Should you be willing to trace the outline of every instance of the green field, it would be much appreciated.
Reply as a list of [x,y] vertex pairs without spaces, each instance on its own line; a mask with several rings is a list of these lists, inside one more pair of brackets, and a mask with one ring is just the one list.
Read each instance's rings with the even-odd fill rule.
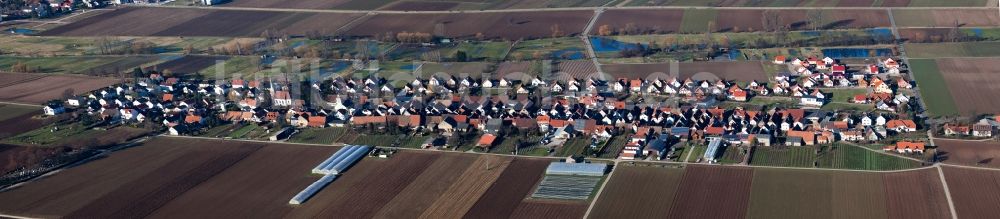
[[[380,146],[392,146],[398,139],[405,138],[400,136],[394,135],[369,135],[361,134],[363,135],[358,135],[356,139],[349,144],[357,145]],[[405,142],[404,140],[399,143]],[[421,144],[424,141],[420,141]]]
[[425,136],[420,135],[416,136],[411,136],[406,138],[399,146],[399,147],[408,148],[420,148],[422,145],[426,140],[431,138],[433,136]]
[[870,104],[855,104],[850,101],[855,95],[867,93],[867,89],[862,89],[848,88],[842,89],[839,88],[835,89],[820,89],[824,94],[829,95],[826,97],[832,101],[821,108],[827,110],[839,110],[862,111],[870,111],[874,109],[874,105]]
[[[515,149],[519,150],[524,148],[528,148],[541,147],[537,145],[543,136],[534,136],[514,135],[512,136],[504,137],[502,138],[498,137],[497,139],[500,143],[489,150],[489,153],[504,154],[512,154],[515,150]],[[520,146],[523,148],[515,148],[519,140],[525,144]],[[478,141],[477,137],[474,141]]]
[[746,155],[744,151],[741,147],[735,146],[727,146],[723,154],[719,159],[719,163],[732,164],[741,163]]
[[860,147],[843,144],[835,144],[832,146],[826,146],[818,156],[817,161],[818,167],[825,168],[863,170],[896,170],[917,168],[922,165],[918,162],[868,150]]
[[514,60],[521,59],[546,59],[555,56],[560,56],[559,52],[566,53],[578,52],[585,53],[585,47],[584,43],[580,38],[570,37],[566,37],[562,38],[549,38],[545,39],[529,40],[518,42],[510,53],[506,58]]
[[9,119],[20,116],[30,113],[39,112],[40,114],[41,110],[39,107],[26,106],[20,105],[16,105],[0,104],[0,121],[8,120]]
[[289,142],[298,143],[325,144],[332,144],[348,132],[348,128],[309,128],[307,129],[302,129],[297,133],[291,136],[288,140]]
[[509,42],[463,42],[454,47],[443,48],[441,52],[444,57],[450,59],[455,59],[458,52],[461,51],[465,52],[467,57],[467,61],[500,61],[505,59],[506,53],[510,47],[511,43]]
[[931,59],[911,59],[909,65],[911,67],[913,76],[919,85],[921,96],[929,109],[930,114],[937,116],[945,116],[958,115],[959,113],[954,100],[948,89],[947,84],[940,71],[935,60]]
[[928,58],[951,57],[993,57],[1000,56],[1000,42],[959,42],[955,43],[909,43],[905,45],[907,55],[913,58]]
[[[695,146],[689,145],[688,148],[687,153],[682,154],[680,159],[687,159],[686,162],[688,162],[695,163],[696,161],[704,156],[706,149],[707,151],[707,146]],[[687,157],[690,156],[689,158]]]
[[[28,66],[33,72],[42,73],[60,73],[79,74],[86,73],[91,69],[104,65],[114,63],[120,61],[125,61],[128,59],[133,59],[133,57],[57,57],[22,57],[0,56],[0,70],[5,71],[11,71],[11,67],[17,63],[22,63]],[[129,66],[125,68],[136,67],[134,66]]]
[[847,103],[841,102],[832,102],[824,105],[821,109],[823,110],[827,110],[834,111],[832,110],[849,111],[858,111],[862,112],[869,111],[874,111],[874,105],[864,104]]
[[751,158],[750,165],[761,166],[795,167],[814,167],[815,148],[809,147],[793,147],[771,146],[759,146],[755,148]]
[[618,157],[620,152],[629,141],[628,137],[624,135],[618,135],[620,136],[615,136],[610,139],[604,146],[601,150],[601,152],[598,157],[601,158],[612,159]]
[[680,29],[680,33],[699,33],[707,31],[710,22],[715,22],[718,14],[718,11],[714,9],[686,9],[684,12]]
[[589,154],[585,154],[590,144],[589,138],[571,138],[573,139],[568,139],[566,143],[558,147],[554,155],[554,156],[559,157],[564,157],[576,155],[584,155],[589,156]]
[[226,77],[238,73],[245,76],[247,75],[251,75],[257,72],[257,67],[255,63],[260,58],[254,57],[231,57],[223,63],[212,66],[202,70],[200,74],[208,76],[215,76],[220,69],[224,72],[218,73]]
[[69,123],[71,124],[51,125],[24,133],[4,140],[11,143],[21,145],[34,145],[41,146],[52,145],[56,143],[63,142],[68,139],[81,139],[85,137],[96,137],[98,134],[106,132],[101,130],[90,129],[79,123]]

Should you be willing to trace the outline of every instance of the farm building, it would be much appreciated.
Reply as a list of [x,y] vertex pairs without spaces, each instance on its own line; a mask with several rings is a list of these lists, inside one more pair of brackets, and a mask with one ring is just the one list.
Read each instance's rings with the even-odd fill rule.
[[708,148],[705,152],[703,158],[708,161],[715,161],[720,152],[724,151],[723,144],[723,139],[719,138],[708,138],[709,143]]
[[546,171],[546,175],[571,175],[594,176],[603,176],[608,165],[604,163],[576,163],[556,162],[552,162],[549,166]]
[[337,176],[342,173],[348,168],[358,161],[371,150],[372,147],[368,146],[357,146],[351,145],[342,148],[325,160],[316,166],[311,172],[315,174],[323,174],[325,176],[310,185],[289,200],[288,204],[298,205],[303,203],[328,184],[335,180]]
[[604,163],[584,163],[552,162],[547,169],[545,176],[531,197],[534,198],[557,199],[586,200],[591,196],[595,188],[602,179],[608,165]]

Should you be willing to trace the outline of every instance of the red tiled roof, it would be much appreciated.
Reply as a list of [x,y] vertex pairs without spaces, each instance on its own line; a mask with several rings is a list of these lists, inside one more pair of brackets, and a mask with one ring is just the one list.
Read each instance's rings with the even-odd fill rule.
[[896,149],[910,149],[916,151],[923,151],[925,147],[925,143],[921,142],[915,142],[901,141],[896,143]]
[[914,121],[910,120],[891,120],[886,123],[886,126],[890,128],[894,128],[903,126],[908,128],[915,129],[916,125]]
[[326,117],[324,116],[313,116],[308,118],[308,126],[313,127],[324,127],[326,124]]
[[713,135],[720,135],[724,134],[725,131],[724,128],[720,127],[707,127],[705,131],[706,134]]
[[477,146],[487,148],[489,148],[493,143],[496,139],[496,136],[495,136],[491,134],[483,134],[477,144]]
[[359,124],[380,123],[384,123],[387,121],[385,116],[356,116],[352,118],[352,124]]
[[193,115],[189,115],[185,117],[185,123],[191,124],[192,123],[200,123],[201,119],[203,119],[199,116]]
[[788,131],[786,136],[793,136],[800,137],[808,144],[810,144],[810,142],[814,143],[815,141],[815,135],[813,132],[809,131]]

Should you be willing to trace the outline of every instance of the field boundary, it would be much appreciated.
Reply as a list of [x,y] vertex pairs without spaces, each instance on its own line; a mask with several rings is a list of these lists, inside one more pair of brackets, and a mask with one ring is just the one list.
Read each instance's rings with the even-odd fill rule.
[[603,191],[606,187],[608,183],[611,179],[618,168],[618,164],[619,160],[614,160],[613,164],[614,164],[611,171],[606,177],[601,184],[599,188],[595,193],[596,193],[590,202],[586,211],[583,217],[584,218],[588,218],[597,202],[597,201],[603,193]]
[[946,198],[947,201],[949,206],[950,213],[953,219],[957,219],[957,214],[953,200],[947,183],[944,175],[943,170],[940,166],[941,165],[934,165],[937,170]]

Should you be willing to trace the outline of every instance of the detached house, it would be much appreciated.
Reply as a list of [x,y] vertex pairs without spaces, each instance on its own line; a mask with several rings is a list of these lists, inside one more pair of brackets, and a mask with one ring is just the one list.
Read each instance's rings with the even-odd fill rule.
[[289,92],[287,91],[275,91],[272,96],[273,104],[274,106],[283,107],[287,107],[292,105],[293,101]]
[[890,145],[883,147],[883,150],[888,151],[894,151],[898,153],[923,153],[925,148],[925,143],[921,142],[900,141],[895,144],[897,145]]
[[973,136],[978,137],[992,137],[993,133],[993,128],[990,124],[977,123],[972,126],[972,132]]
[[886,123],[886,128],[889,129],[894,130],[898,132],[913,132],[917,130],[917,127],[914,121],[910,120],[891,120]]
[[969,135],[970,133],[971,128],[969,126],[963,125],[945,124],[943,127],[945,136],[946,135]]
[[43,109],[43,113],[46,115],[52,116],[64,113],[65,112],[65,108],[61,105],[55,104],[47,104]]

